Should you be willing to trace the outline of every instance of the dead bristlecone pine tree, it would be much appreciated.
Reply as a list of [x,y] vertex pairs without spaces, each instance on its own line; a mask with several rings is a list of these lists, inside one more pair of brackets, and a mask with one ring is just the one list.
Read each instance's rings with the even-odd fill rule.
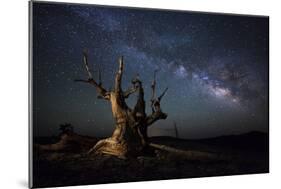
[[[154,71],[154,76],[151,87],[152,89],[152,95],[150,104],[152,111],[150,115],[146,115],[145,108],[144,92],[142,82],[138,76],[132,79],[132,86],[127,90],[122,90],[122,78],[124,67],[123,57],[119,57],[118,64],[119,66],[115,78],[113,90],[106,90],[102,84],[100,70],[98,70],[98,83],[93,77],[88,65],[88,53],[84,50],[83,57],[83,62],[88,74],[88,79],[84,80],[79,79],[74,81],[87,83],[93,85],[96,89],[99,98],[103,99],[110,102],[113,116],[115,121],[115,129],[111,137],[99,141],[88,153],[101,154],[109,154],[123,158],[140,155],[148,145],[147,130],[148,127],[158,120],[167,118],[167,114],[162,112],[160,105],[160,101],[167,91],[167,87],[159,97],[156,97],[155,91],[156,83],[155,79],[156,75],[156,71]],[[126,99],[133,93],[137,93],[137,101],[134,107],[130,108],[126,103]]]

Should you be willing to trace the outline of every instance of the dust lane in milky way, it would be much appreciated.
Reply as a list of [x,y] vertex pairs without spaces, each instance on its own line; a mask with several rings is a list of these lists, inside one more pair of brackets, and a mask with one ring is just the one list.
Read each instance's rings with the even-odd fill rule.
[[[162,102],[162,110],[168,114],[167,120],[155,123],[149,130],[149,135],[174,135],[173,123],[176,122],[181,138],[200,138],[243,133],[255,130],[268,131],[268,17],[262,17],[210,14],[186,12],[119,8],[72,4],[56,4],[35,2],[33,8],[33,23],[34,97],[34,129],[35,135],[55,135],[58,131],[58,125],[65,122],[70,122],[78,133],[96,136],[110,136],[113,130],[114,124],[109,103],[96,98],[97,94],[91,85],[73,82],[74,79],[85,79],[87,75],[82,63],[82,49],[89,49],[89,63],[94,76],[97,77],[97,70],[101,68],[103,84],[107,89],[112,88],[114,75],[117,68],[117,58],[123,54],[125,62],[125,71],[123,81],[123,89],[129,88],[131,79],[138,73],[144,84],[146,102],[149,102],[151,92],[150,87],[154,70],[158,69],[157,82],[157,90],[158,94],[168,87],[168,91]],[[134,95],[128,101],[129,106],[133,106],[136,99]],[[151,113],[148,107],[146,113]]]

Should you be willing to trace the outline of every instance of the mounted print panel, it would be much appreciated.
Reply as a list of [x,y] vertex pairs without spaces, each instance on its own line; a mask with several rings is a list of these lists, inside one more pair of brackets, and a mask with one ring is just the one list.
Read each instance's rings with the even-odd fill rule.
[[256,16],[135,8],[103,6],[96,5],[43,2],[30,2],[30,82],[31,86],[30,127],[30,187],[49,187],[142,181],[260,173],[269,173],[269,72],[269,18],[265,16]]

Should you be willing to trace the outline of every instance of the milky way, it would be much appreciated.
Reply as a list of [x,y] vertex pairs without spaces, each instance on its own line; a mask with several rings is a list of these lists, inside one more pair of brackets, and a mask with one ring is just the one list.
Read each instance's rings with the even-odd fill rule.
[[[268,17],[262,17],[200,13],[192,12],[170,11],[93,6],[89,5],[37,3],[33,4],[33,63],[34,129],[35,135],[53,135],[57,133],[59,124],[66,122],[71,123],[76,131],[82,134],[101,136],[110,136],[114,128],[114,124],[109,103],[96,98],[97,94],[94,87],[87,84],[74,82],[73,79],[87,79],[87,74],[82,63],[82,51],[86,48],[89,52],[89,64],[93,74],[97,79],[97,70],[101,69],[103,85],[109,90],[113,85],[113,80],[116,70],[118,57],[123,55],[125,62],[125,71],[123,81],[123,89],[128,88],[133,77],[138,73],[145,86],[145,99],[149,102],[151,92],[150,87],[154,70],[158,70],[157,75],[157,91],[159,95],[168,86],[168,91],[162,101],[162,110],[168,114],[167,120],[155,123],[149,130],[149,135],[167,135],[174,136],[173,124],[176,123],[181,138],[200,138],[243,133],[256,130],[267,132],[268,128]],[[127,101],[130,106],[134,105],[137,96],[133,96]],[[146,113],[151,113],[148,107]]]

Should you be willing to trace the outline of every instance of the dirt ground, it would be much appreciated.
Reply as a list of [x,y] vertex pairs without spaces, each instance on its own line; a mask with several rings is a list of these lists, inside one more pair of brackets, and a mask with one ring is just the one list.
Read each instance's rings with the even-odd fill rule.
[[[58,186],[81,185],[108,183],[142,181],[200,177],[260,173],[265,173],[269,172],[268,134],[263,133],[253,132],[242,135],[218,137],[210,139],[196,140],[190,140],[178,139],[170,137],[156,137],[150,138],[150,141],[156,144],[161,144],[183,150],[187,150],[196,155],[191,158],[186,155],[176,154],[161,150],[153,149],[152,153],[142,156],[125,159],[121,159],[107,155],[86,155],[87,149],[78,150],[72,150],[74,146],[79,149],[79,144],[72,142],[68,143],[69,148],[62,150],[39,150],[35,146],[33,161],[33,172],[34,178],[33,187],[53,187]],[[36,138],[37,143],[46,144],[54,142],[59,139],[51,138]],[[203,157],[197,158],[196,153],[203,153],[214,154],[216,158]]]

